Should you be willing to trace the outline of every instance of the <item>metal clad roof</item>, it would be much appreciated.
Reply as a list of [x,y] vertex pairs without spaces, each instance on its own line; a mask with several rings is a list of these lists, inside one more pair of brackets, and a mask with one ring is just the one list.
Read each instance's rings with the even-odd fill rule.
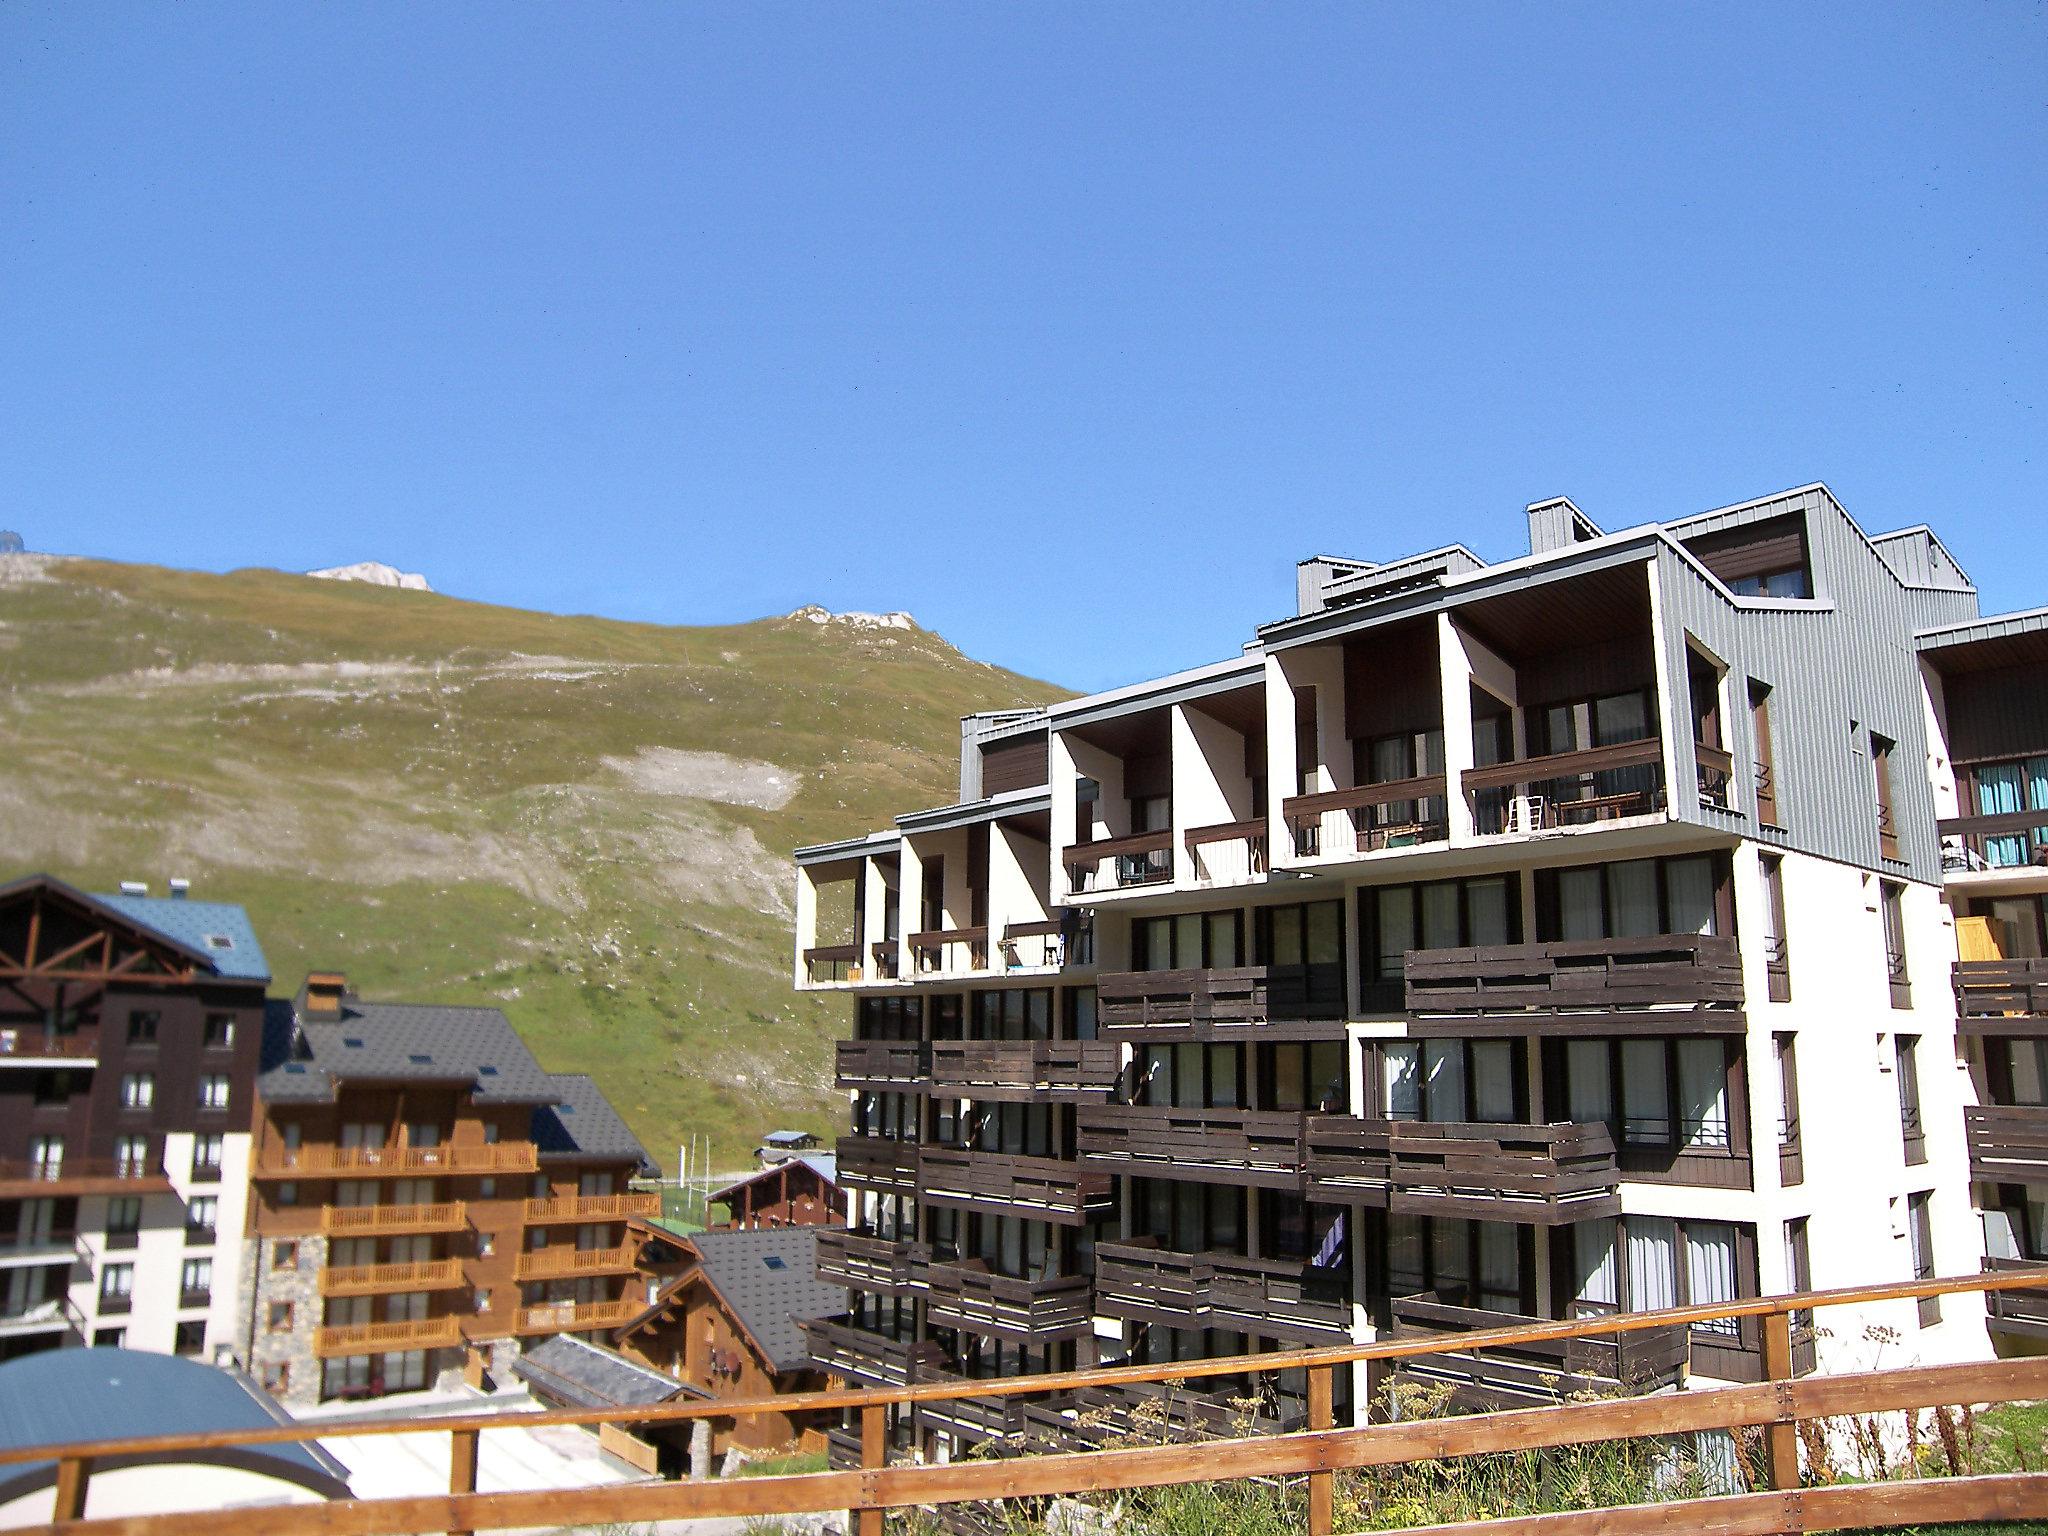
[[531,1346],[512,1366],[513,1373],[548,1395],[592,1409],[651,1406],[667,1402],[685,1392],[684,1384],[610,1349],[570,1335],[558,1335]]

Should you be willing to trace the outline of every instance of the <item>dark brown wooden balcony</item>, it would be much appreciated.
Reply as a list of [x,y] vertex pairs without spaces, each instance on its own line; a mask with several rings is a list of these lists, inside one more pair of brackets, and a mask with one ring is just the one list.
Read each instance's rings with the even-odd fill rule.
[[1186,1253],[1163,1248],[1150,1238],[1124,1243],[1096,1245],[1096,1310],[1106,1316],[1182,1329],[1221,1328],[1284,1341],[1329,1344],[1351,1338],[1351,1310],[1342,1275],[1324,1274],[1298,1261],[1258,1258],[1214,1252]]
[[1655,736],[1642,739],[1467,769],[1461,774],[1461,787],[1471,804],[1476,832],[1482,835],[1552,830],[1653,813],[1664,807],[1663,743]]
[[1264,878],[1270,870],[1269,845],[1270,829],[1265,817],[1188,829],[1183,840],[1191,861],[1195,883],[1203,885],[1238,884]]
[[1455,1403],[1477,1409],[1549,1403],[1577,1394],[1604,1396],[1649,1393],[1683,1385],[1689,1357],[1689,1340],[1683,1324],[1636,1331],[1603,1338],[1545,1341],[1509,1346],[1462,1347],[1458,1337],[1477,1331],[1533,1325],[1540,1319],[1470,1307],[1429,1294],[1397,1298],[1390,1304],[1396,1339],[1442,1338],[1444,1352],[1404,1358],[1397,1363],[1397,1373],[1411,1380],[1443,1383],[1451,1388]]
[[1991,1182],[2010,1183],[2048,1183],[2048,1107],[1991,1105],[1965,1108],[1965,1126],[1972,1178]]
[[[1114,1208],[1112,1182],[1107,1174],[1063,1159],[994,1153],[971,1149],[925,1146],[921,1157],[916,1194],[927,1202],[988,1213],[1028,1217],[1064,1225],[1080,1225]],[[843,1183],[846,1165],[841,1162]]]
[[885,1137],[845,1136],[838,1139],[836,1149],[838,1182],[844,1186],[885,1195],[916,1196],[921,1150],[918,1143]]
[[807,982],[816,985],[845,982],[852,979],[859,962],[859,948],[856,944],[814,946],[803,952]]
[[1981,961],[1959,961],[1953,967],[1953,984],[1963,1033],[1992,1035],[2048,1033],[2048,959],[2024,958]]
[[90,1066],[98,1056],[100,1036],[97,1026],[63,1031],[38,1024],[0,1026],[0,1066],[55,1062],[70,1066]]
[[855,1326],[842,1319],[797,1320],[799,1329],[803,1332],[812,1363],[822,1371],[853,1381],[884,1386],[902,1386],[925,1378],[921,1372],[945,1365],[945,1353],[937,1343],[901,1340]]
[[1108,1040],[1040,1040],[1016,1041],[935,1041],[929,1046],[931,1088],[934,1093],[983,1102],[1071,1102],[1106,1099],[1118,1086],[1121,1066],[1120,1046]]
[[1610,1133],[1605,1125],[1573,1123],[1535,1125],[1379,1120],[1336,1115],[1309,1117],[1306,1134],[1308,1197],[1333,1203],[1364,1203],[1400,1213],[1555,1225],[1618,1215],[1620,1170]]
[[1477,1033],[1637,1034],[1646,1029],[1741,1034],[1745,1028],[1743,981],[1737,942],[1729,936],[1685,934],[1409,951],[1404,962],[1407,1007],[1417,1035],[1468,1036]]
[[1989,1316],[1987,1325],[1993,1332],[2033,1339],[2048,1339],[2048,1262],[2024,1259],[1992,1258],[1985,1262],[1986,1273],[2004,1273],[2032,1270],[2039,1272],[2043,1285],[2038,1289],[1992,1291],[1985,1294]]
[[1214,1438],[1237,1438],[1294,1431],[1304,1426],[1305,1414],[1277,1408],[1268,1389],[1249,1386],[1241,1396],[1230,1386],[1205,1379],[1201,1387],[1168,1383],[1128,1383],[1083,1389],[1072,1395],[1071,1417],[1058,1424],[1048,1413],[1027,1411],[1027,1422],[1043,1436],[1046,1449],[1083,1450],[1136,1442],[1171,1443]]
[[1065,850],[1063,857],[1071,895],[1171,883],[1174,877],[1171,830],[1159,830],[1075,844]]
[[911,934],[907,940],[914,973],[920,975],[953,975],[987,971],[989,967],[989,930],[985,925],[947,930],[929,930]]
[[1342,965],[1292,965],[1109,973],[1097,978],[1098,1029],[1105,1037],[1138,1042],[1341,1039],[1344,1033],[1346,979]]
[[1093,1167],[1110,1168],[1127,1175],[1294,1190],[1301,1188],[1303,1118],[1299,1113],[1111,1104],[1082,1107],[1077,1113],[1077,1143],[1082,1160]]
[[842,1040],[835,1043],[835,1085],[840,1089],[861,1092],[889,1092],[924,1093],[928,1087],[929,1063],[925,1045],[917,1041],[877,1040]]
[[1442,773],[1289,797],[1282,801],[1282,814],[1297,858],[1343,858],[1384,849],[1408,847],[1445,841],[1449,831],[1441,808],[1448,784]]
[[140,1195],[172,1192],[168,1174],[156,1156],[143,1160],[67,1156],[37,1159],[0,1159],[0,1200],[93,1195]]
[[[1027,1427],[1026,1398],[1016,1395],[993,1397],[962,1397],[927,1401],[916,1404],[915,1415],[918,1428],[947,1434],[955,1443],[956,1452],[996,1441],[1021,1442]],[[943,1382],[965,1385],[972,1379],[936,1365],[919,1371],[921,1383]]]
[[817,1228],[816,1251],[818,1280],[871,1293],[897,1296],[910,1295],[923,1284],[925,1258],[923,1246],[907,1239],[886,1239],[832,1226]]
[[2026,810],[1943,819],[1937,822],[1944,872],[1951,874],[2048,867],[2048,812]]
[[992,1274],[980,1260],[967,1260],[954,1263],[931,1262],[926,1271],[927,1316],[930,1324],[1020,1343],[1040,1343],[1084,1336],[1092,1330],[1091,1281],[1080,1275],[1028,1280]]

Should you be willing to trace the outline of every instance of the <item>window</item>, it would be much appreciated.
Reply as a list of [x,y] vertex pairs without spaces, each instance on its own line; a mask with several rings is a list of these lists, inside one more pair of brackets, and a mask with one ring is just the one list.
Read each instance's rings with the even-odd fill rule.
[[1183,969],[1228,969],[1244,964],[1241,914],[1232,910],[1133,920],[1132,929],[1132,964],[1135,971],[1153,971]]
[[54,1180],[60,1177],[65,1148],[64,1139],[61,1135],[37,1134],[30,1137],[31,1178],[40,1181]]
[[[1614,1221],[1580,1222],[1574,1241],[1580,1310],[1647,1310],[1735,1301],[1756,1293],[1753,1230],[1722,1222],[1629,1215]],[[1732,1346],[1740,1337],[1740,1320],[1730,1318],[1694,1324],[1693,1332],[1705,1342]]]
[[129,1014],[127,1036],[131,1044],[154,1043],[157,1039],[161,1013],[154,1011],[134,1011]]
[[103,1267],[100,1279],[98,1310],[103,1314],[125,1313],[131,1310],[134,1279],[134,1267],[132,1263],[109,1263]]
[[[2028,811],[2048,812],[2048,755],[2002,763],[1977,765],[1970,774],[1975,814],[1982,816],[2015,816]],[[2044,826],[2021,826],[1971,839],[1972,853],[1963,859],[1965,867],[2011,868],[2048,863],[2048,816],[2042,818]]]
[[1718,1037],[1695,1037],[1552,1041],[1547,1049],[1547,1103],[1561,1106],[1573,1122],[1607,1124],[1623,1149],[1717,1156],[1747,1153],[1746,1117],[1739,1100],[1739,1046]]
[[[1787,1276],[1787,1286],[1793,1293],[1812,1290],[1812,1282],[1807,1217],[1799,1217],[1787,1221],[1784,1226]],[[1812,1327],[1812,1312],[1806,1308],[1792,1313],[1791,1321],[1795,1329],[1806,1329]]]
[[288,1362],[268,1362],[263,1367],[262,1383],[267,1392],[280,1396],[288,1392],[290,1384],[290,1370]]
[[1670,935],[1710,935],[1731,931],[1725,864],[1713,855],[1635,860],[1538,873],[1538,937],[1545,941],[1597,941],[1605,939]]
[[1885,860],[1898,861],[1901,857],[1895,817],[1891,761],[1895,748],[1894,742],[1873,732],[1870,737],[1870,753],[1873,772],[1880,854]]
[[224,1111],[229,1107],[230,1091],[230,1078],[225,1074],[205,1074],[200,1078],[198,1103],[201,1110],[210,1111]]
[[212,1274],[212,1259],[208,1257],[184,1259],[181,1271],[180,1307],[202,1306],[210,1302]]
[[1775,828],[1781,826],[1771,723],[1771,686],[1751,677],[1748,681],[1748,696],[1755,756],[1755,798],[1757,819],[1761,825]]
[[145,1110],[152,1107],[154,1095],[154,1076],[147,1073],[133,1073],[122,1076],[120,1087],[120,1101],[122,1109],[133,1110]]
[[124,1348],[126,1331],[125,1327],[116,1326],[95,1329],[92,1342],[94,1348]]
[[269,1331],[276,1332],[290,1331],[293,1325],[293,1304],[289,1301],[273,1301],[269,1303],[267,1314],[267,1327]]
[[1534,1311],[1534,1269],[1533,1232],[1513,1223],[1390,1214],[1386,1221],[1388,1293],[1395,1298],[1422,1295],[1447,1304],[1477,1307],[1492,1311],[1527,1314]]
[[284,1181],[275,1186],[274,1203],[280,1207],[288,1207],[297,1206],[299,1199],[299,1187],[295,1181]]
[[1803,1182],[1803,1155],[1801,1146],[1795,1044],[1795,1035],[1788,1033],[1773,1035],[1780,1089],[1780,1113],[1778,1129],[1780,1180],[1782,1186],[1795,1186]]
[[298,1249],[295,1241],[279,1241],[272,1246],[271,1266],[274,1271],[295,1270],[298,1263]]
[[1381,1052],[1385,1111],[1389,1118],[1436,1122],[1519,1123],[1527,1117],[1520,1043],[1507,1040],[1473,1039],[1388,1043]]
[[137,1135],[123,1135],[116,1139],[117,1178],[139,1178],[148,1176],[151,1171],[150,1142],[149,1137]]
[[192,1179],[202,1181],[217,1180],[221,1173],[225,1137],[219,1133],[199,1133],[194,1136],[192,1164]]
[[1254,964],[1291,971],[1292,975],[1269,978],[1273,984],[1286,988],[1300,986],[1292,1003],[1299,1008],[1298,1018],[1342,1018],[1347,1008],[1348,979],[1345,972],[1343,903],[1336,900],[1261,908],[1256,915]]
[[1507,876],[1361,889],[1359,911],[1363,1002],[1368,1011],[1397,1011],[1404,1007],[1404,958],[1410,951],[1517,943],[1520,939],[1519,882]]
[[1686,652],[1690,713],[1694,744],[1697,787],[1700,804],[1722,810],[1734,809],[1732,778],[1733,759],[1724,736],[1721,704],[1723,671],[1717,662],[1689,644]]
[[[1913,1276],[1917,1281],[1935,1278],[1934,1250],[1931,1217],[1931,1191],[1908,1194],[1908,1229]],[[1940,1299],[1937,1295],[1919,1298],[1919,1321],[1924,1328],[1940,1320]]]
[[107,1207],[106,1228],[106,1245],[110,1248],[129,1248],[137,1245],[142,1213],[142,1201],[135,1196],[109,1198]]
[[1904,887],[1888,880],[1880,884],[1880,904],[1891,1004],[1895,1008],[1911,1008],[1911,992],[1906,947],[1903,907]]
[[1762,855],[1758,862],[1764,888],[1764,920],[1766,925],[1762,940],[1769,1001],[1786,1002],[1791,1000],[1789,956],[1786,934],[1782,856]]
[[235,1032],[235,1022],[232,1014],[220,1013],[210,1013],[205,1016],[202,1037],[204,1047],[211,1049],[224,1049],[233,1047]]
[[174,1353],[181,1356],[192,1357],[202,1356],[205,1350],[206,1322],[202,1318],[179,1322],[176,1326],[174,1336]]
[[196,1196],[190,1200],[186,1208],[185,1227],[186,1242],[191,1245],[212,1245],[216,1240],[216,1227],[218,1208],[217,1196]]
[[1906,1163],[1910,1165],[1926,1163],[1927,1158],[1917,1070],[1918,1036],[1899,1035],[1894,1037],[1895,1072]]

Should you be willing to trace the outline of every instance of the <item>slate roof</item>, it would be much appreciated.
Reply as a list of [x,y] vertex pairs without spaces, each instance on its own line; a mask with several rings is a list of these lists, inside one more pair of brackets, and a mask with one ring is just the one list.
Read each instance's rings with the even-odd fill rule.
[[[263,1428],[292,1421],[255,1383],[241,1374],[189,1358],[118,1348],[71,1348],[39,1352],[0,1365],[0,1449],[90,1439],[138,1438],[176,1430],[202,1432]],[[167,1462],[245,1466],[332,1498],[349,1496],[347,1469],[311,1440],[179,1452],[112,1464]],[[44,1461],[0,1466],[0,1504],[54,1483],[55,1462]]]
[[461,1083],[469,1088],[478,1104],[532,1104],[531,1136],[543,1156],[601,1158],[649,1162],[644,1150],[589,1076],[545,1072],[502,1012],[495,1008],[365,1002],[347,995],[338,1020],[307,1017],[292,1004],[274,1000],[268,1007],[257,1088],[266,1101],[277,1103],[331,1103],[338,1081]]
[[267,982],[272,974],[248,915],[241,905],[178,898],[92,893],[90,899],[116,912],[136,924],[208,957],[216,973],[226,978]]
[[773,1166],[750,1173],[709,1194],[708,1199],[716,1201],[753,1183],[774,1178],[797,1166],[808,1167],[828,1183],[837,1185],[837,1154],[803,1154]]
[[816,1227],[783,1227],[766,1229],[705,1231],[686,1240],[698,1254],[702,1271],[741,1324],[769,1356],[778,1372],[805,1369],[811,1361],[797,1321],[837,1316],[847,1311],[848,1299],[845,1288],[822,1283],[816,1277]]
[[569,1335],[558,1335],[535,1344],[513,1363],[513,1373],[547,1396],[592,1409],[650,1406],[664,1403],[686,1391],[684,1384],[617,1352]]
[[793,1130],[777,1130],[766,1134],[763,1138],[763,1145],[776,1146],[791,1145],[817,1141],[819,1138],[812,1132]]

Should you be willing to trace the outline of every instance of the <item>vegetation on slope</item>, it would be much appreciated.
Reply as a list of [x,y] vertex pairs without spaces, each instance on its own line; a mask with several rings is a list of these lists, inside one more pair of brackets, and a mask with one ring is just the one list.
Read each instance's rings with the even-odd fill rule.
[[247,905],[282,989],[316,966],[344,969],[364,996],[501,1005],[548,1068],[593,1073],[652,1152],[671,1168],[680,1137],[707,1132],[727,1167],[773,1122],[832,1129],[830,1038],[846,1029],[848,1004],[790,990],[790,850],[884,825],[892,814],[956,798],[958,715],[1056,698],[1057,689],[968,660],[931,633],[782,618],[723,628],[677,628],[498,608],[435,595],[250,570],[218,575],[118,564],[8,556],[0,565],[0,879],[41,869],[90,888],[188,875],[198,895]]

